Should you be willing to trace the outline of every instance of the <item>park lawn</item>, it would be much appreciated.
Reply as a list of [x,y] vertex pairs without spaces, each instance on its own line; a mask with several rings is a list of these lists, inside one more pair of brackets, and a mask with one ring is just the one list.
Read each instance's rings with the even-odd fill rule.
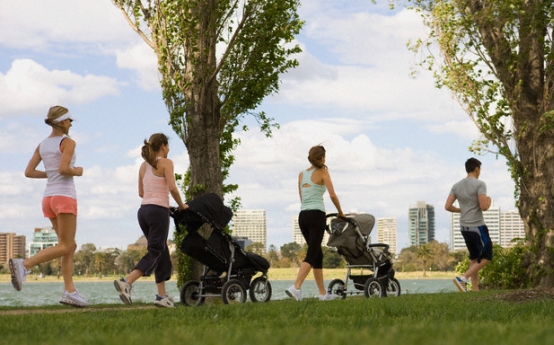
[[60,306],[33,308],[0,308],[0,344],[157,344],[217,344],[236,345],[255,344],[271,345],[278,344],[320,345],[329,344],[436,344],[461,345],[486,343],[487,345],[554,344],[554,300],[550,297],[509,301],[501,298],[509,292],[483,291],[466,293],[417,294],[383,298],[348,297],[344,300],[324,301],[309,299],[299,302],[288,300],[230,305],[204,305],[197,307],[185,307],[181,305],[173,309],[157,309],[147,305],[96,305],[83,309],[76,309]]

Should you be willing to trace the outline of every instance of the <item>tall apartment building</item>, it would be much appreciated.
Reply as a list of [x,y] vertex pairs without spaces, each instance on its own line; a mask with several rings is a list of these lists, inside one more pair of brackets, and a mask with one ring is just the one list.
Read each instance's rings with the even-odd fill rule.
[[425,201],[418,201],[417,204],[409,208],[409,229],[410,245],[422,245],[432,241],[435,239],[435,215],[434,206],[425,203]]
[[[498,207],[491,206],[487,211],[483,212],[484,221],[487,226],[489,230],[489,234],[493,243],[500,244],[500,233],[501,229],[500,220],[500,215],[501,213]],[[451,213],[451,237],[452,241],[451,248],[452,251],[456,251],[462,249],[466,249],[465,242],[462,235],[460,231],[460,213]]]
[[29,256],[33,256],[39,251],[46,248],[57,245],[58,243],[58,239],[57,235],[52,227],[45,227],[43,228],[35,228],[32,241],[29,245]]
[[377,218],[377,243],[385,243],[389,245],[389,252],[396,255],[397,245],[397,218]]
[[245,237],[253,243],[262,243],[264,254],[266,251],[267,234],[266,221],[266,217],[265,210],[237,210],[232,220],[232,235],[236,237]]
[[[293,242],[294,242],[298,243],[301,247],[302,246],[307,243],[306,242],[302,234],[298,224],[298,214],[295,214],[293,218]],[[327,244],[329,237],[329,232],[325,231],[322,243],[323,246],[327,246]]]
[[7,267],[10,258],[25,258],[26,238],[22,235],[17,235],[14,233],[0,233],[0,265]]
[[514,246],[512,240],[517,238],[524,239],[526,235],[525,234],[525,227],[520,215],[518,211],[514,210],[510,211],[500,212],[500,245],[504,248],[508,248]]

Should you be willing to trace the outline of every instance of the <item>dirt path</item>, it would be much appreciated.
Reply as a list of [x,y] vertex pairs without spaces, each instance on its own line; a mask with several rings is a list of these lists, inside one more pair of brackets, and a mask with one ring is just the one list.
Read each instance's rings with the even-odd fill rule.
[[109,311],[111,310],[116,311],[120,311],[125,310],[132,311],[150,309],[154,309],[157,307],[153,306],[139,306],[115,308],[99,307],[90,306],[85,308],[76,308],[70,307],[62,309],[24,309],[4,310],[0,310],[0,317],[6,315],[12,315],[35,314],[59,314],[66,313],[89,312]]

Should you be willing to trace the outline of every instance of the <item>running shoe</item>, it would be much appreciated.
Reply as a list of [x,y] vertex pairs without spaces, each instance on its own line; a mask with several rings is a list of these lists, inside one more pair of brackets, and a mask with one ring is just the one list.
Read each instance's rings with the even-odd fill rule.
[[156,307],[165,308],[171,308],[175,307],[174,301],[169,297],[167,296],[163,297],[158,295],[156,295],[156,299],[154,303],[154,304]]
[[319,295],[319,300],[322,301],[334,300],[334,299],[339,296],[336,295],[327,293],[324,295]]
[[463,279],[459,277],[455,277],[455,278],[453,281],[456,286],[460,292],[467,292],[467,281],[464,281]]
[[132,304],[131,295],[131,291],[132,287],[131,284],[128,284],[124,277],[119,280],[114,280],[114,284],[115,288],[119,293],[120,294],[119,296],[122,302],[125,304],[131,305]]
[[301,301],[302,299],[302,293],[301,289],[296,289],[293,284],[284,292],[291,298],[297,301]]
[[23,284],[26,280],[27,271],[23,264],[23,259],[19,258],[12,259],[12,257],[9,261],[9,267],[11,274],[11,281],[13,286],[15,290],[20,291],[22,290]]
[[63,292],[60,302],[62,304],[68,305],[73,307],[82,308],[88,306],[89,304],[79,292],[78,290],[73,291],[75,292],[70,293],[66,291]]

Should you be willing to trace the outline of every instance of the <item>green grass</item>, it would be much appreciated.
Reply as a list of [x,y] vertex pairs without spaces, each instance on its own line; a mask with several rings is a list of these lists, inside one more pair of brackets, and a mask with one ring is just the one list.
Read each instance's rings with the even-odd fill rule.
[[97,305],[77,310],[61,306],[34,308],[17,308],[27,312],[18,314],[8,314],[13,308],[0,307],[0,344],[156,344],[218,344],[261,344],[265,345],[282,344],[427,344],[455,345],[480,344],[554,344],[554,300],[540,300],[520,302],[506,302],[494,297],[500,292],[462,293],[407,295],[397,298],[367,299],[363,297],[349,297],[344,300],[325,301],[309,300],[297,302],[291,300],[235,305],[205,305],[198,307],[180,307],[173,309],[156,309],[146,305],[123,306],[119,305]]

